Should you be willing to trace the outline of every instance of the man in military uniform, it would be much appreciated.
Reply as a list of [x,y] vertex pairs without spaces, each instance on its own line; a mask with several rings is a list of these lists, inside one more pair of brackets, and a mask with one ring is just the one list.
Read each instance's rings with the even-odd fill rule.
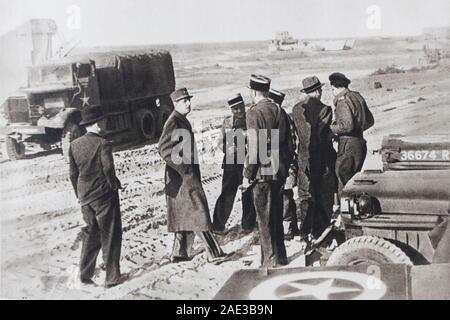
[[[288,150],[288,142],[291,138],[288,121],[285,115],[277,105],[268,98],[271,81],[268,77],[252,75],[250,79],[250,93],[254,105],[247,111],[248,152],[244,174],[243,187],[247,188],[252,184],[253,202],[258,220],[261,248],[261,260],[263,269],[284,265],[288,263],[284,241],[282,206],[282,190],[293,154],[293,150]],[[271,141],[278,138],[278,141]]]
[[158,144],[159,152],[166,164],[165,177],[165,189],[167,208],[168,231],[175,233],[174,242],[171,259],[175,263],[191,260],[191,251],[196,233],[202,239],[209,262],[220,263],[227,260],[228,256],[223,252],[211,231],[211,223],[207,199],[201,183],[201,176],[195,139],[191,125],[186,116],[191,110],[191,96],[185,87],[174,92],[171,96],[175,109],[166,122]]
[[338,138],[338,149],[336,165],[336,170],[339,180],[339,189],[340,191],[354,175],[361,170],[364,163],[367,152],[366,142],[363,136],[363,132],[374,125],[374,118],[361,94],[357,92],[349,90],[348,87],[351,82],[346,76],[341,73],[333,73],[329,77],[334,97],[335,113],[335,119],[331,125],[331,130]]
[[329,127],[332,120],[332,109],[321,102],[323,83],[315,76],[304,78],[302,92],[306,94],[305,98],[296,104],[293,109],[293,118],[299,142],[298,147],[298,175],[297,179],[300,204],[300,235],[303,247],[308,241],[308,236],[311,235],[315,238],[319,237],[331,221],[334,199],[334,193],[338,191],[334,168],[336,157],[332,144],[332,134]]
[[[294,198],[294,193],[293,189],[296,185],[297,171],[297,159],[294,151],[294,157],[291,165],[289,169],[289,175],[287,179],[282,192],[283,196],[283,204],[284,236],[285,240],[292,240],[294,237],[299,235],[298,220],[297,221],[296,204]],[[281,108],[285,97],[285,93],[270,88],[269,94],[269,98],[277,104]],[[289,122],[292,140],[291,142],[291,148],[295,150],[297,143],[296,141],[295,126],[291,117],[284,109],[280,109],[286,114]]]
[[[238,188],[242,184],[244,163],[245,159],[246,135],[246,118],[245,103],[240,93],[228,99],[228,104],[233,115],[225,118],[221,129],[221,135],[219,139],[219,147],[224,151],[224,156],[222,166],[223,171],[222,190],[220,195],[216,203],[213,216],[213,229],[215,233],[221,234],[225,232],[225,225],[231,213]],[[253,209],[250,190],[242,190],[242,214],[241,227],[243,232],[247,233],[252,231],[256,222],[256,217]]]
[[95,284],[92,280],[95,270],[97,257],[101,248],[103,253],[103,258],[106,269],[105,287],[109,288],[117,285],[124,280],[120,272],[120,260],[122,236],[122,228],[120,206],[118,191],[121,187],[120,181],[116,178],[111,145],[100,134],[105,124],[105,119],[100,106],[88,106],[82,110],[82,120],[80,124],[86,127],[87,133],[83,136],[74,140],[69,147],[70,177],[75,193],[81,206],[83,218],[87,225],[82,230],[83,241],[80,262],[80,279],[83,284]]

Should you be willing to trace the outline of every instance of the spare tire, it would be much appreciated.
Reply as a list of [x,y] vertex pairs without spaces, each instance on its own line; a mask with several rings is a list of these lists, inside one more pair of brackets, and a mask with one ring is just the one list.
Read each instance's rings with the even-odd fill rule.
[[76,139],[82,136],[85,132],[85,128],[81,126],[73,119],[69,119],[65,125],[62,133],[61,140],[61,147],[64,158],[67,164],[68,162],[69,164],[69,153],[70,143]]
[[394,244],[384,239],[373,236],[362,236],[350,239],[334,250],[327,262],[327,266],[349,265],[372,264],[378,265],[381,264],[399,264],[414,265],[406,253]]
[[156,117],[154,115],[150,110],[146,109],[140,109],[134,114],[135,122],[139,135],[143,138],[147,140],[149,140],[155,138],[157,131]]

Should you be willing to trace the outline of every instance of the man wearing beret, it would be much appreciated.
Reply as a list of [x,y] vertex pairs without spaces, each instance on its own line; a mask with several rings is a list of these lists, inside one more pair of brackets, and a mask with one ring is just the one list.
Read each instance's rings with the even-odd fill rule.
[[295,126],[291,117],[283,108],[281,108],[285,97],[284,93],[271,88],[269,92],[269,98],[278,105],[285,114],[289,122],[292,140],[290,141],[292,150],[294,150],[294,157],[291,165],[289,169],[289,175],[284,186],[282,194],[283,194],[283,204],[284,236],[285,240],[292,240],[294,237],[299,235],[298,223],[296,209],[296,204],[294,198],[294,193],[293,189],[296,185],[297,175],[297,156],[295,152],[297,141],[295,131]]
[[211,223],[207,199],[201,183],[201,176],[195,139],[190,122],[186,117],[191,111],[191,96],[185,87],[172,93],[171,97],[174,104],[174,110],[165,123],[158,145],[160,155],[166,163],[165,178],[165,189],[167,208],[168,231],[175,233],[174,242],[171,259],[173,263],[191,260],[191,251],[196,233],[201,239],[207,254],[208,261],[217,264],[225,261],[230,257],[223,252],[211,231]]
[[293,155],[293,150],[288,149],[289,143],[286,143],[291,139],[288,120],[278,105],[269,99],[270,79],[263,76],[251,75],[249,88],[252,100],[254,104],[247,113],[248,152],[244,174],[243,188],[247,188],[252,184],[253,201],[258,221],[261,247],[261,265],[263,269],[271,268],[288,264],[284,242],[282,207],[282,189],[288,175],[288,171]]
[[335,114],[335,119],[331,125],[331,130],[338,138],[338,149],[336,165],[336,169],[339,180],[339,189],[341,190],[346,184],[357,172],[361,171],[367,152],[366,142],[363,136],[363,132],[374,125],[374,118],[365,101],[361,94],[357,92],[349,90],[348,87],[351,82],[346,76],[341,73],[332,73],[329,78],[334,96]]
[[101,248],[103,254],[103,258],[106,269],[105,287],[109,288],[120,284],[124,279],[120,272],[120,260],[122,236],[122,228],[120,206],[118,191],[121,187],[120,182],[116,176],[111,145],[100,134],[105,125],[105,117],[100,106],[87,106],[82,111],[82,120],[80,124],[85,126],[87,133],[83,136],[71,142],[69,150],[70,176],[75,193],[81,206],[83,218],[87,225],[82,231],[83,241],[80,262],[80,281],[85,284],[95,284],[92,280],[95,270],[97,257]]
[[315,76],[305,78],[302,82],[303,86],[302,92],[306,94],[305,98],[296,104],[293,109],[293,117],[299,141],[298,150],[298,188],[300,203],[300,216],[301,220],[300,235],[303,247],[308,241],[310,235],[317,239],[330,224],[334,200],[334,194],[337,190],[337,184],[334,167],[336,158],[336,154],[332,145],[332,134],[329,126],[332,121],[332,109],[321,102],[323,83]]
[[[231,110],[232,115],[225,118],[221,130],[221,135],[219,139],[219,148],[223,149],[224,155],[222,166],[223,172],[222,189],[221,193],[216,202],[213,217],[213,229],[215,233],[221,234],[225,234],[225,225],[231,213],[238,188],[242,183],[246,149],[246,118],[245,103],[240,93],[228,99],[228,104]],[[251,190],[242,190],[242,213],[241,228],[242,232],[247,233],[252,231],[256,222],[256,218],[251,199]]]

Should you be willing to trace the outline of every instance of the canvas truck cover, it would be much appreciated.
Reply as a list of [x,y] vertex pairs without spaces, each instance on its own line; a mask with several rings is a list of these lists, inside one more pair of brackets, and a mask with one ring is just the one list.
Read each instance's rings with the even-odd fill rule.
[[164,50],[134,50],[132,51],[121,51],[89,53],[65,58],[54,62],[31,67],[29,69],[29,84],[30,88],[43,86],[51,88],[73,86],[77,86],[76,77],[74,77],[75,67],[77,63],[84,64],[88,64],[93,61],[96,68],[99,84],[101,98],[107,100],[128,98],[133,99],[149,96],[167,95],[173,92],[175,88],[175,79],[173,67],[172,58],[169,52]]

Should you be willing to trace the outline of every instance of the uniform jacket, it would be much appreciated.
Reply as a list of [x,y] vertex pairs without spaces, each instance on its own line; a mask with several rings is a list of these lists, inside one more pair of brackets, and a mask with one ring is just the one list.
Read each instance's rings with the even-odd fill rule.
[[[158,145],[160,155],[166,163],[165,178],[165,191],[167,203],[168,227],[168,232],[189,231],[206,231],[211,229],[211,223],[207,199],[201,183],[201,175],[199,166],[197,162],[198,156],[194,136],[191,125],[187,118],[176,111],[174,111],[165,123]],[[187,146],[188,151],[182,153],[183,159],[182,163],[173,162],[172,153],[174,149],[179,147],[181,143]],[[187,141],[180,139],[173,141],[172,134],[178,129],[183,129],[189,136]]]
[[[285,111],[269,99],[265,98],[260,101],[251,107],[247,113],[248,153],[244,175],[247,179],[252,180],[264,181],[285,180],[288,175],[289,168],[293,161],[294,155],[294,147],[292,144],[292,140],[290,128],[288,120],[288,116]],[[260,139],[266,139],[268,154],[272,160],[275,155],[279,154],[279,166],[277,171],[270,174],[265,174],[260,170],[264,167],[270,167],[269,163],[266,164],[261,161],[259,154]],[[263,137],[259,134],[262,129],[279,129],[279,150],[271,150],[270,135],[270,130],[267,138]],[[255,138],[249,131],[252,129],[257,133]]]
[[81,205],[85,205],[105,195],[121,188],[120,182],[116,176],[115,171],[111,145],[106,140],[97,134],[88,132],[87,134],[75,140],[71,143],[69,152],[70,170],[70,178],[76,195]]
[[326,166],[332,166],[337,157],[332,145],[332,134],[330,129],[330,125],[332,121],[332,111],[331,107],[325,105],[319,99],[308,96],[294,106],[292,114],[298,138],[298,168],[303,172],[312,170],[322,172]]
[[[229,170],[238,169],[242,169],[243,162],[239,163],[237,156],[237,145],[238,141],[244,141],[244,145],[241,146],[245,156],[246,152],[246,117],[245,115],[241,118],[237,118],[233,116],[229,116],[224,119],[222,126],[218,144],[220,149],[222,149],[224,156],[222,164],[222,168]],[[231,130],[235,136],[234,141],[226,141],[228,133],[229,135]],[[227,164],[226,163],[227,158],[235,160],[231,163]]]
[[330,127],[333,133],[339,136],[345,136],[363,138],[363,132],[374,125],[374,118],[363,97],[357,92],[344,89],[334,100],[334,105],[336,106],[335,115],[335,120]]

